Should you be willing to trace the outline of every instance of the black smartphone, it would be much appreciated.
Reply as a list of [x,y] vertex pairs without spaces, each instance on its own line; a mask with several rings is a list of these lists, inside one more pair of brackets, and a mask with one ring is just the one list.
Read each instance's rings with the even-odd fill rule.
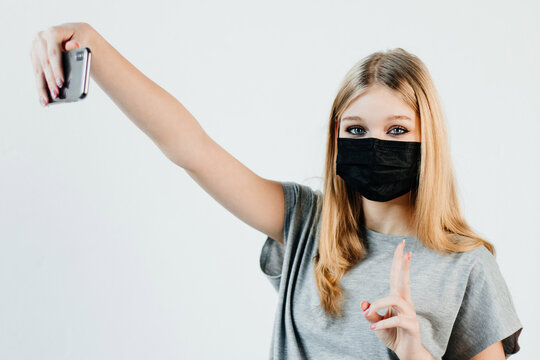
[[72,49],[71,50],[62,54],[62,65],[64,73],[64,84],[59,90],[59,96],[55,99],[53,99],[47,86],[47,91],[49,99],[49,104],[72,102],[78,101],[83,99],[87,96],[90,77],[91,51],[88,47]]

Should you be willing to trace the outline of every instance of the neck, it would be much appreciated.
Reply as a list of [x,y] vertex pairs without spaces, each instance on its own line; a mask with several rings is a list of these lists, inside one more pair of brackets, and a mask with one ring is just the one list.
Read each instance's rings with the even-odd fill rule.
[[369,229],[380,233],[392,235],[398,235],[417,236],[413,227],[413,212],[409,200],[410,192],[399,197],[386,202],[381,202],[369,200],[362,196],[362,203],[364,215],[365,226]]

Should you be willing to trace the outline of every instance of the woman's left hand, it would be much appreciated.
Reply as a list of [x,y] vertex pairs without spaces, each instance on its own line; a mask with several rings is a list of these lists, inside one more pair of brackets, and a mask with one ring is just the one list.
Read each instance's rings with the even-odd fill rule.
[[[412,359],[431,358],[426,354],[429,354],[422,344],[419,324],[410,293],[410,279],[409,275],[410,263],[412,253],[403,254],[405,243],[401,242],[395,249],[390,276],[390,292],[389,296],[379,299],[370,304],[366,300],[361,304],[365,317],[370,323],[370,327],[374,330],[377,337],[401,359]],[[383,317],[376,312],[382,308],[387,308],[386,314]]]

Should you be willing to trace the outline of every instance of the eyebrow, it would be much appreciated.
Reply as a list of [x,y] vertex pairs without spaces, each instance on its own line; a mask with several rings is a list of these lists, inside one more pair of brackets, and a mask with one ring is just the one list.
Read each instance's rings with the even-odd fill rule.
[[[404,115],[393,115],[386,118],[387,121],[394,120],[412,121],[413,120],[409,117]],[[363,118],[362,118],[358,116],[346,116],[341,119],[342,122],[349,121],[355,121],[353,120],[363,121]]]

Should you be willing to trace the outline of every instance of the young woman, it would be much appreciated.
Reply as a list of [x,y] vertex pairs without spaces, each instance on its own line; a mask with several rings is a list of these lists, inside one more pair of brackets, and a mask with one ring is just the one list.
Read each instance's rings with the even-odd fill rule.
[[180,102],[140,72],[110,45],[96,30],[86,23],[67,23],[38,32],[29,51],[42,104],[47,105],[48,93],[56,97],[63,82],[61,53],[80,46],[89,47],[93,54],[91,76],[130,119],[154,141],[169,159],[186,170],[212,197],[243,221],[267,235],[260,256],[260,266],[279,294],[270,354],[273,359],[501,359],[519,350],[518,340],[522,327],[506,284],[497,264],[493,245],[473,232],[461,214],[456,192],[443,113],[428,70],[417,57],[400,48],[372,54],[358,62],[346,75],[333,104],[329,121],[324,192],[293,182],[279,182],[261,178],[249,170],[210,138],[196,120]]

